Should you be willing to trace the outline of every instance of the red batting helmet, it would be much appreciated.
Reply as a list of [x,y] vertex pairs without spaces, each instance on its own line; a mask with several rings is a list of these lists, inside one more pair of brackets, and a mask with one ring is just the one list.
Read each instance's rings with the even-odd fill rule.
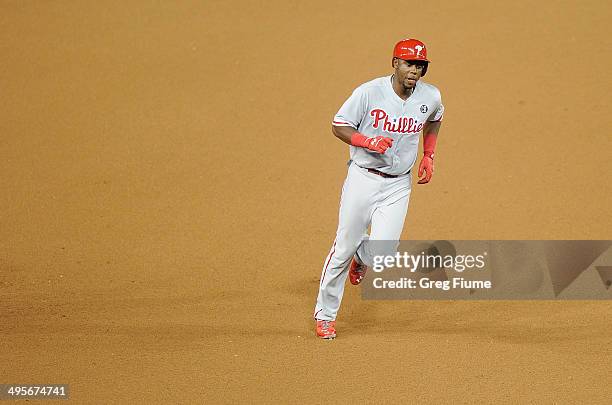
[[405,60],[414,61],[420,61],[425,62],[425,66],[422,75],[424,76],[427,70],[428,65],[429,61],[427,58],[427,51],[426,47],[424,43],[416,39],[405,39],[400,41],[395,45],[393,53],[393,58],[397,58]]
[[393,56],[405,60],[419,60],[429,62],[427,58],[427,52],[426,47],[424,43],[418,40],[414,39],[405,39],[400,41],[395,45],[394,49]]

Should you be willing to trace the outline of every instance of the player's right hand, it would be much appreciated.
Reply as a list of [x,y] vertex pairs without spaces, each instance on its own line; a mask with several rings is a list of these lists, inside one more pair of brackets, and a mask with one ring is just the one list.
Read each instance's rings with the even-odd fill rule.
[[394,139],[386,137],[380,136],[372,137],[368,137],[358,132],[352,133],[350,144],[359,147],[365,148],[372,151],[383,154],[388,148],[392,146],[393,140]]
[[384,154],[387,149],[391,147],[393,143],[393,139],[391,138],[380,136],[369,138],[364,146],[368,149],[372,151]]

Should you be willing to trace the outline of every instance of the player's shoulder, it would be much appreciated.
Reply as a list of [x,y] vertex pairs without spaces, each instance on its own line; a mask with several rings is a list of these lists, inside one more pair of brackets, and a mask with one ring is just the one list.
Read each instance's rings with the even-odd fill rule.
[[437,99],[441,99],[441,93],[439,89],[437,87],[430,83],[419,80],[419,84],[421,88],[421,91],[429,96],[434,98]]

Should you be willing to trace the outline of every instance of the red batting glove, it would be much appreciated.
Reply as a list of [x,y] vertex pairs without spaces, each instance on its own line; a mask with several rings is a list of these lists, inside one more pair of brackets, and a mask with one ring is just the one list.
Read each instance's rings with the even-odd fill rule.
[[[428,183],[431,179],[433,174],[434,169],[434,165],[433,161],[437,138],[437,134],[433,133],[424,134],[424,155],[419,166],[418,173],[418,177],[421,177],[417,184],[424,184]],[[425,172],[425,177],[421,178],[424,172]]]
[[393,139],[388,137],[378,136],[370,138],[360,133],[356,132],[351,136],[351,143],[353,146],[362,147],[375,152],[379,153],[384,154],[387,149],[392,146]]
[[[433,154],[432,152],[425,152],[423,157],[420,163],[418,171],[418,175],[419,179],[418,184],[424,184],[428,183],[431,179],[434,171]],[[425,177],[422,177],[424,172],[425,172]]]

